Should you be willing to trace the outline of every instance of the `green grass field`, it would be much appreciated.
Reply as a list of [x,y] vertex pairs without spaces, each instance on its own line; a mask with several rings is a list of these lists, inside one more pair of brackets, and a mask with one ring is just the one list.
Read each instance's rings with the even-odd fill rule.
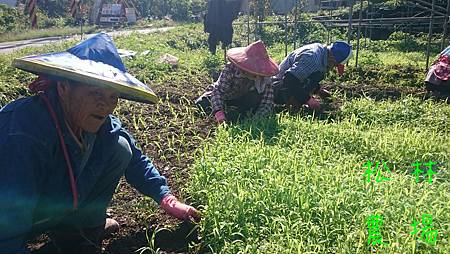
[[[349,100],[342,107],[339,120],[331,121],[320,121],[310,117],[302,117],[283,114],[267,119],[259,119],[219,128],[216,140],[205,147],[194,166],[188,190],[205,205],[205,219],[202,224],[206,243],[213,253],[370,253],[375,251],[379,253],[450,253],[450,206],[449,159],[450,105],[404,97],[397,101],[376,102],[368,99]],[[419,240],[421,233],[411,235],[413,219],[420,220],[422,214],[432,214],[434,228],[439,232],[435,247]],[[367,219],[376,213],[384,217],[380,231],[386,245],[373,247],[368,244]],[[417,161],[426,162],[430,160],[440,163],[430,185],[425,178],[416,183],[412,164]],[[373,176],[369,184],[365,178],[363,165],[368,161],[377,162],[385,161],[391,172],[383,171],[383,176],[390,177],[389,181],[377,182]]]

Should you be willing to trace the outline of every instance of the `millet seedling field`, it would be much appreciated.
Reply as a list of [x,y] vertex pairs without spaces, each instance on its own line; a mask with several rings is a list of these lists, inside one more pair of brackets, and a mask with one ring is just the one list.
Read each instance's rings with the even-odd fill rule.
[[[450,253],[450,106],[447,100],[429,95],[423,88],[425,52],[419,37],[412,48],[406,48],[394,37],[386,41],[371,42],[361,51],[358,69],[351,61],[343,77],[330,74],[322,84],[334,93],[332,99],[325,100],[323,109],[317,113],[302,109],[277,109],[277,113],[265,118],[243,118],[227,125],[217,126],[213,120],[197,112],[192,102],[217,76],[224,64],[222,52],[213,57],[209,54],[201,25],[182,25],[168,32],[144,35],[136,34],[113,39],[118,47],[138,52],[135,58],[124,60],[130,72],[152,87],[160,98],[160,103],[151,106],[122,100],[115,112],[168,180],[173,192],[183,200],[202,210],[203,219],[197,224],[177,221],[159,210],[154,201],[141,195],[121,181],[107,214],[121,223],[121,231],[104,241],[105,253],[377,253]],[[26,85],[35,77],[11,67],[11,61],[18,56],[67,49],[74,41],[40,48],[29,48],[9,55],[0,55],[0,107],[19,96],[28,95]],[[383,244],[369,245],[368,219],[376,215],[383,216],[379,230]],[[425,225],[419,222],[425,213],[433,216],[433,227],[437,232],[435,245],[424,242]],[[413,163],[436,161],[431,183],[425,173],[415,178]],[[284,58],[284,45],[267,36],[268,52],[279,62]],[[48,253],[48,240],[44,235],[36,239],[30,239],[29,248],[35,253]],[[178,69],[156,61],[165,52],[180,58]],[[368,181],[364,164],[380,162],[380,175],[374,174]],[[237,28],[233,46],[246,46],[245,32]],[[419,221],[417,232],[413,232],[413,221]],[[432,57],[440,51],[435,46]]]

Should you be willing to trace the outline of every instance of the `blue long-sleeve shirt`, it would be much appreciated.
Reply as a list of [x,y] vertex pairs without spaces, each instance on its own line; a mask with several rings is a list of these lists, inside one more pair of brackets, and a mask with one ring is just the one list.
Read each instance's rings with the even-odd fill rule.
[[[42,99],[37,96],[32,96],[14,101],[4,107],[0,111],[0,252],[5,254],[16,253],[27,253],[24,243],[27,233],[42,224],[72,209],[72,194],[66,164],[53,121]],[[134,139],[121,125],[120,121],[111,114],[107,119],[98,132],[87,136],[93,145],[88,160],[69,132],[63,120],[61,108],[54,91],[49,93],[49,98],[58,117],[65,141],[71,160],[78,190],[78,199],[81,204],[94,187],[101,175],[97,168],[102,168],[109,163],[111,148],[121,135],[129,142],[132,153],[132,158],[125,171],[126,180],[139,191],[160,203],[163,196],[169,193],[166,179],[159,173],[148,157],[143,154],[136,146]]]
[[278,74],[276,75],[275,80],[282,80],[286,72],[289,72],[302,82],[306,80],[312,74],[316,72],[320,72],[324,74],[327,72],[328,60],[328,50],[326,46],[322,44],[318,43],[313,43],[301,47],[297,49],[292,52],[280,63],[279,68],[280,70]]

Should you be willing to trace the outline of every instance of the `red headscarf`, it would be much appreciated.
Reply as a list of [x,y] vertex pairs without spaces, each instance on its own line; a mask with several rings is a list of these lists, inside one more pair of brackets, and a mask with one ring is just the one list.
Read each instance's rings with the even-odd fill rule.
[[49,79],[45,76],[39,76],[39,77],[29,84],[28,87],[30,91],[31,92],[36,94],[40,92],[44,92],[50,89],[53,83],[53,81]]

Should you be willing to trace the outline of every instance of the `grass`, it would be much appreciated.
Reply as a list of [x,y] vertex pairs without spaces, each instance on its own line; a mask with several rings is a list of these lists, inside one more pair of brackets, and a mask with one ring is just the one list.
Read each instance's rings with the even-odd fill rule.
[[[0,42],[14,41],[39,38],[45,37],[62,36],[67,36],[71,35],[80,34],[80,27],[63,27],[61,28],[35,29],[31,29],[24,31],[18,31],[8,32],[0,34]],[[83,33],[92,33],[99,30],[94,26],[83,26]]]
[[[377,58],[379,59],[381,65],[389,66],[398,65],[410,65],[422,67],[424,70],[426,63],[426,52],[402,52],[402,54],[398,54],[398,52],[392,53],[394,52],[381,52],[379,53],[367,51],[362,51],[361,54],[369,57],[372,55],[377,54]],[[430,64],[434,59],[434,55],[430,55]]]
[[[116,112],[146,153],[150,153],[162,173],[174,173],[170,180],[182,199],[188,197],[204,209],[204,219],[201,223],[203,249],[215,253],[364,253],[376,251],[382,253],[450,253],[450,247],[449,158],[450,106],[446,103],[401,96],[398,100],[375,101],[368,98],[354,99],[335,94],[343,103],[335,119],[319,120],[310,116],[281,114],[264,119],[254,119],[236,124],[216,128],[196,114],[191,101],[213,80],[209,74],[219,71],[223,63],[221,54],[211,58],[206,47],[206,37],[200,25],[184,25],[168,32],[145,35],[135,34],[113,39],[118,47],[136,51],[137,57],[125,61],[128,71],[155,89],[161,100],[159,104],[150,106],[121,101]],[[417,87],[422,85],[423,70],[411,61],[421,64],[421,52],[405,52],[388,50],[378,52],[376,58],[364,51],[360,54],[363,68],[355,69],[351,63],[347,73],[342,79],[330,74],[325,82],[355,83],[368,86],[381,84],[393,87],[404,86]],[[12,59],[24,55],[63,50],[76,42],[66,42],[39,48],[29,48],[10,54],[0,56],[0,106],[19,96],[28,94],[23,84],[32,80],[33,75],[15,69],[10,66]],[[113,204],[117,215],[133,213],[133,218],[144,224],[157,208],[153,201],[119,189]],[[435,228],[439,230],[437,246],[428,245],[410,234],[412,221],[426,213],[432,214]],[[368,161],[385,161],[391,170],[389,181],[365,183],[363,164]],[[378,213],[385,217],[381,230],[383,239],[389,245],[372,248],[367,243],[367,217]],[[424,181],[416,183],[412,171],[415,160],[424,162],[430,160],[440,162],[439,169],[431,185]],[[156,61],[162,53],[170,53],[180,58],[179,68],[174,69]],[[284,58],[284,45],[280,43],[269,46],[269,54],[279,62]],[[191,165],[189,182],[185,182],[185,165]],[[178,192],[180,186],[188,192]]]
[[[259,119],[219,128],[215,142],[205,147],[193,167],[192,180],[188,187],[189,192],[205,205],[205,218],[203,222],[205,247],[213,253],[364,253],[376,251],[380,253],[449,253],[450,230],[449,186],[449,135],[450,106],[442,103],[424,102],[411,98],[406,98],[398,101],[377,102],[366,99],[350,100],[344,104],[339,121],[320,121],[310,117],[291,116],[284,114],[267,119]],[[410,234],[412,219],[419,219],[425,213],[433,214],[434,228],[439,230],[438,242],[436,246],[427,245]],[[438,172],[432,184],[425,182],[416,183],[411,173],[412,165],[416,161],[434,160],[440,163]],[[392,171],[388,176],[392,180],[379,183],[365,182],[363,164],[368,161],[385,161]],[[388,245],[381,247],[370,247],[367,242],[366,218],[376,214],[384,215],[384,223],[381,229],[383,239]]]

